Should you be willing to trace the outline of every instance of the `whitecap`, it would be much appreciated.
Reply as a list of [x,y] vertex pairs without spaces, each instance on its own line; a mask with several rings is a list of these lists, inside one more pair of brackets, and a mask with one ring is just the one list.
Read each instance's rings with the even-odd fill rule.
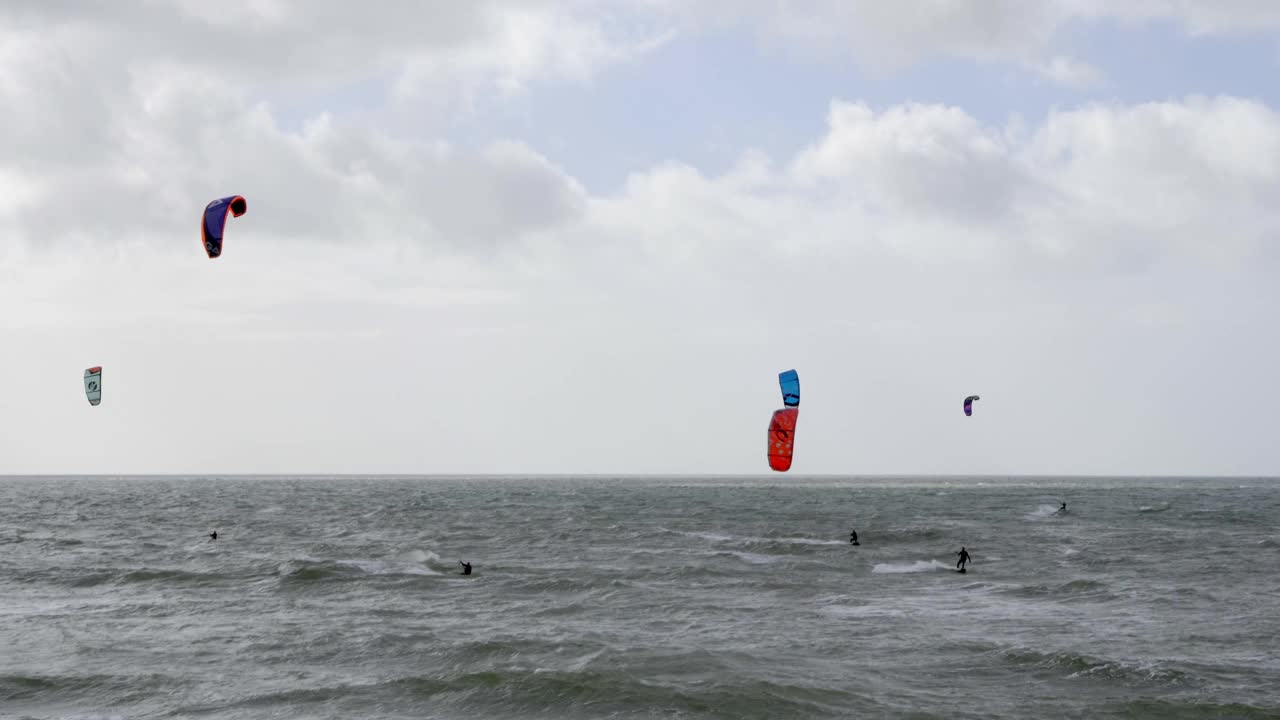
[[881,563],[874,566],[871,572],[881,574],[898,574],[928,572],[953,569],[952,567],[936,560],[919,560],[909,564],[893,563]]

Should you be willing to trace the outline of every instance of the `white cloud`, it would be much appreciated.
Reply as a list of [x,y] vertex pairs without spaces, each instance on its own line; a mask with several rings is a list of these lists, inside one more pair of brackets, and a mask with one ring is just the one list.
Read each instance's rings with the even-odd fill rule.
[[707,178],[692,168],[672,164],[631,178],[624,196],[597,203],[591,220],[616,227],[615,234],[646,238],[664,260],[691,255],[690,245],[738,251],[750,237],[781,253],[804,249],[811,254],[892,250],[923,261],[984,263],[1076,261],[1106,269],[1163,261],[1246,263],[1266,250],[1280,225],[1280,115],[1264,105],[1240,98],[1190,98],[1185,101],[1124,106],[1093,105],[1053,112],[1039,128],[985,127],[958,107],[904,104],[877,112],[863,104],[834,102],[825,135],[777,170],[756,156],[722,178]]
[[[832,102],[824,131],[789,157],[749,151],[720,175],[677,159],[633,171],[621,191],[595,195],[531,143],[492,137],[472,148],[422,133],[401,134],[320,112],[296,128],[281,121],[272,89],[295,84],[323,88],[372,74],[399,77],[406,102],[435,86],[450,113],[467,94],[536,91],[537,78],[588,79],[600,65],[620,61],[664,31],[601,20],[596,4],[388,3],[378,25],[347,3],[240,2],[211,18],[201,4],[135,3],[73,16],[59,3],[5,3],[0,44],[0,314],[0,377],[14,378],[0,415],[0,471],[758,471],[777,370],[799,367],[807,394],[797,472],[1179,472],[1274,469],[1280,457],[1270,443],[1237,452],[1252,423],[1264,424],[1279,398],[1270,381],[1280,350],[1267,333],[1274,314],[1280,205],[1280,116],[1259,100],[1212,96],[1138,105],[1088,104],[997,126],[956,105]],[[793,37],[839,29],[876,46],[1035,56],[1061,17],[1103,7],[1019,3],[995,26],[981,20],[1001,4],[939,3],[937,16],[832,2],[779,29]],[[249,214],[231,221],[224,257],[207,261],[198,244],[198,214],[208,200],[234,191],[248,196]],[[78,374],[92,363],[108,368],[105,404],[88,414]],[[958,429],[951,421],[959,398],[972,390],[984,394],[983,418]],[[774,4],[732,5],[755,19],[774,19]],[[1204,389],[1199,412],[1187,418],[1185,387]],[[657,8],[696,16],[712,4]],[[66,437],[88,438],[76,454],[65,454]]]
[[428,48],[408,52],[392,86],[391,95],[401,116],[420,117],[423,111],[446,115],[458,112],[471,113],[491,95],[506,97],[526,93],[532,81],[552,79],[584,84],[590,82],[601,68],[626,62],[662,46],[673,36],[670,31],[637,36],[633,33],[612,33],[602,21],[584,20],[554,3],[551,8],[505,9],[488,17],[489,33],[482,42],[459,44],[446,49]]
[[[328,0],[218,3],[127,0],[98,8],[20,0],[0,8],[7,30],[0,38],[0,54],[9,73],[0,72],[0,84],[81,81],[65,91],[109,96],[126,83],[129,74],[155,65],[192,69],[197,76],[212,75],[258,94],[292,96],[320,93],[345,83],[390,81],[393,98],[439,112],[456,112],[492,92],[513,94],[539,79],[588,81],[600,67],[634,58],[661,45],[670,35],[622,20],[613,21],[607,7],[591,0],[473,0],[463,3],[380,2],[375,10],[357,3]],[[29,77],[25,66],[32,58],[41,61],[43,76]]]
[[957,107],[910,105],[890,108],[878,116],[866,105],[835,103],[830,111],[827,136],[797,157],[791,172],[801,184],[823,181],[840,188],[842,197],[872,212],[886,212],[892,217],[908,216],[924,208],[941,220],[969,220],[980,223],[997,221],[1014,206],[1014,196],[1033,184],[1011,160],[1008,146],[1000,131],[980,127],[978,122]]
[[1270,32],[1280,28],[1280,6],[1268,0],[1224,0],[1206,3],[1183,0],[1141,0],[1125,3],[1114,3],[1103,0],[1076,0],[1068,5],[1079,14],[1085,16],[1110,16],[1122,19],[1143,21],[1154,20],[1171,20],[1181,25],[1187,32],[1200,35],[1234,33],[1249,33]]
[[1085,62],[1064,56],[1056,56],[1045,63],[1033,64],[1033,69],[1041,75],[1055,83],[1072,89],[1083,90],[1093,89],[1102,86],[1105,82],[1105,76],[1099,69]]
[[[819,49],[847,51],[872,66],[892,68],[929,58],[950,57],[1041,63],[1057,32],[1072,22],[1086,21],[1137,23],[1168,20],[1192,34],[1220,34],[1272,32],[1280,28],[1280,5],[1268,0],[1228,0],[1224,2],[1188,2],[1184,0],[1137,0],[1128,3],[1109,0],[928,0],[906,3],[888,3],[877,0],[795,0],[783,3],[766,0],[634,0],[642,8],[665,15],[682,27],[698,29],[731,27],[746,22],[771,42],[779,41],[803,52]],[[1076,76],[1085,68],[1077,67],[1071,75]]]
[[1060,243],[1092,242],[1146,247],[1150,257],[1171,251],[1192,253],[1197,260],[1230,257],[1244,260],[1265,249],[1280,228],[1280,214],[1275,209],[1280,193],[1280,118],[1274,110],[1254,101],[1232,98],[1191,98],[1181,103],[1149,103],[1127,108],[1096,106],[1076,111],[1055,113],[1038,133],[1028,157],[1049,167],[1060,199],[1076,210],[1059,228]]
[[[9,235],[43,244],[96,236],[106,243],[189,235],[205,203],[227,193],[241,193],[249,199],[249,216],[233,223],[232,233],[249,232],[321,242],[356,242],[369,237],[397,237],[465,251],[512,242],[526,232],[573,220],[581,212],[583,189],[540,155],[512,141],[503,141],[478,154],[456,150],[445,143],[396,140],[373,131],[338,126],[322,115],[295,134],[278,128],[267,108],[250,104],[231,84],[193,76],[190,71],[166,68],[136,73],[132,87],[118,97],[112,110],[74,121],[77,127],[41,132],[34,124],[27,138],[15,138],[10,149],[16,168],[7,172],[14,187],[6,211]],[[71,162],[81,125],[93,127],[78,162]],[[72,101],[69,108],[49,108],[50,114],[80,110]]]

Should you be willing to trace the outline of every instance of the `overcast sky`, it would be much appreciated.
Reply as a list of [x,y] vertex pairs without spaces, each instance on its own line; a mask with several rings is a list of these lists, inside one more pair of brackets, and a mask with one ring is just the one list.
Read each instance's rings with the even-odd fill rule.
[[[792,473],[1280,474],[1280,381],[1280,4],[1271,0],[910,0],[589,0],[575,1],[121,0],[112,3],[4,0],[0,23],[0,473],[764,473],[767,419],[781,401],[776,373],[796,367],[803,394]],[[223,257],[207,259],[197,229],[206,202],[232,193],[248,198],[248,214],[229,221]],[[103,404],[88,406],[81,374],[103,365]],[[970,419],[960,405],[970,393],[982,395]]]

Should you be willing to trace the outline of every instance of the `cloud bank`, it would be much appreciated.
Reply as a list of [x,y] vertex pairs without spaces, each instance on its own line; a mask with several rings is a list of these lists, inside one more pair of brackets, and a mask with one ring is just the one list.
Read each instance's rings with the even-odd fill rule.
[[[743,147],[729,170],[715,173],[678,157],[633,171],[618,191],[588,188],[532,137],[460,142],[450,129],[507,98],[553,85],[591,93],[594,78],[710,32],[743,33],[798,48],[826,44],[888,68],[937,53],[1034,66],[1078,92],[1098,88],[1103,75],[1086,60],[1048,52],[1065,23],[1174,21],[1188,33],[1266,31],[1280,21],[1269,3],[1001,3],[935,3],[930,13],[906,13],[875,3],[553,2],[389,3],[377,17],[344,3],[240,2],[210,14],[202,3],[121,3],[109,10],[20,1],[0,9],[0,109],[7,120],[0,142],[0,372],[13,380],[1,420],[3,472],[760,472],[776,371],[796,366],[806,389],[795,472],[1274,472],[1280,458],[1262,432],[1276,395],[1270,379],[1280,349],[1270,335],[1280,209],[1280,114],[1258,98],[1193,94],[1132,104],[1078,95],[1041,115],[988,123],[962,105],[912,100],[878,104],[836,95],[820,132],[792,154]],[[250,213],[229,223],[225,257],[209,262],[199,247],[197,223],[205,202],[232,192],[246,195]],[[88,412],[77,383],[83,366],[104,365],[104,404]],[[981,392],[979,418],[958,422],[960,399]]]

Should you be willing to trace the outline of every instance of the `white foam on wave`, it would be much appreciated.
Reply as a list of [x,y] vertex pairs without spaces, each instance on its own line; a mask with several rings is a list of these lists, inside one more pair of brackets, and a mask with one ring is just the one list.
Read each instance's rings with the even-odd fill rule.
[[1028,519],[1040,519],[1057,515],[1060,508],[1060,506],[1046,504],[1042,504],[1033,511],[1024,516]]
[[844,545],[847,541],[841,540],[800,537],[769,537],[739,536],[719,533],[705,532],[674,531],[666,528],[660,528],[665,531],[715,542],[764,543],[797,544],[802,545]]
[[786,537],[784,538],[753,538],[752,540],[767,542],[774,542],[788,544],[811,545],[845,545],[848,541],[840,540],[827,540],[811,538],[797,537]]
[[399,557],[407,562],[426,563],[433,563],[444,562],[437,554],[433,552],[414,549],[404,553]]
[[337,564],[358,569],[366,574],[379,575],[394,575],[398,574],[417,575],[441,575],[437,571],[417,565],[395,563],[373,560],[338,560]]
[[407,575],[436,576],[446,574],[429,565],[444,563],[435,552],[413,549],[384,560],[370,559],[325,559],[303,554],[279,565],[278,572],[282,575],[288,575],[297,571],[300,566],[322,566],[328,563],[358,570],[363,573],[373,575]]
[[704,532],[689,532],[677,531],[681,534],[693,537],[709,540],[716,542],[725,542],[737,539],[734,536],[716,533]]
[[899,574],[954,570],[951,566],[935,560],[919,560],[909,564],[895,563],[881,563],[874,566],[871,572],[881,574]]

